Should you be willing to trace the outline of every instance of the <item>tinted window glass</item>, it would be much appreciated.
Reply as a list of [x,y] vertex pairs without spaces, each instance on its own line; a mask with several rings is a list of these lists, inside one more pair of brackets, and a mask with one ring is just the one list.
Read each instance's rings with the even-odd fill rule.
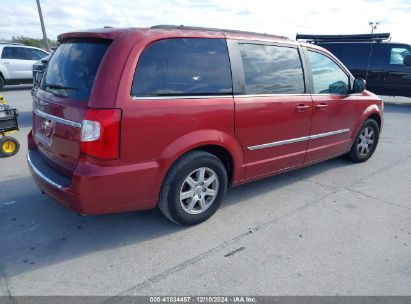
[[347,75],[336,63],[326,56],[316,52],[308,51],[309,60],[310,60],[313,77],[314,93],[329,94],[349,94],[349,79]]
[[153,44],[143,51],[138,63],[134,79],[132,90],[132,95],[143,97],[149,96],[210,95],[232,94],[232,86],[230,65],[226,43],[224,39],[205,39],[190,38],[186,39],[168,39],[157,42]]
[[303,72],[298,50],[294,48],[264,45],[246,44],[239,44],[240,50],[244,68],[245,80],[245,86],[246,94],[272,94],[303,93],[305,90]]
[[47,70],[42,82],[42,89],[60,95],[82,100],[87,101],[91,92],[95,77],[101,61],[110,43],[103,40],[87,41],[73,41],[64,43],[58,47],[51,57],[48,65]]
[[390,53],[390,64],[397,65],[405,65],[404,63],[404,59],[407,55],[411,55],[411,53],[409,49],[404,47],[392,47]]
[[28,58],[25,48],[21,47],[5,47],[3,48],[2,57],[4,59],[14,59],[27,60]]
[[28,54],[28,58],[31,60],[39,60],[43,58],[48,55],[47,53],[39,50],[35,49],[26,48],[26,50]]

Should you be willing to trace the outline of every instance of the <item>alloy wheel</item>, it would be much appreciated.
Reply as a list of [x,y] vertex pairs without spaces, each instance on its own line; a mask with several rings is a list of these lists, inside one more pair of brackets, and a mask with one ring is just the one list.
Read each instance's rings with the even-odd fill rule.
[[375,133],[372,127],[365,127],[358,138],[357,143],[357,150],[359,155],[363,157],[367,156],[372,150],[375,142]]
[[180,190],[180,204],[184,211],[190,214],[198,214],[202,213],[208,209],[214,202],[217,197],[219,188],[219,180],[217,174],[211,169],[207,167],[202,167],[193,171],[188,175],[184,181]]

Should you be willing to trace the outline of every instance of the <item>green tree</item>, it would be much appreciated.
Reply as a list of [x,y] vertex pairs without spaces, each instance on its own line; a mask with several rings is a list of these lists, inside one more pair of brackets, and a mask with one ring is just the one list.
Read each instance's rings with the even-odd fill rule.
[[[43,41],[43,39],[27,37],[23,36],[13,36],[12,38],[12,42],[16,43],[20,43],[25,45],[32,46],[44,49],[45,47]],[[58,44],[56,40],[54,40],[48,39],[48,40],[50,47],[57,47]]]

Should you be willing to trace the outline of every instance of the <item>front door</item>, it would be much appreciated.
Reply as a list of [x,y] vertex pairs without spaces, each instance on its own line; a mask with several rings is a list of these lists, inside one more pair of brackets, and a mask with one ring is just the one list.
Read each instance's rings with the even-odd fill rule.
[[350,77],[340,66],[329,57],[322,53],[312,50],[307,51],[309,62],[311,67],[313,82],[313,92],[312,96],[313,104],[313,112],[312,123],[306,158],[305,162],[310,162],[327,158],[345,151],[350,148],[351,137],[356,119],[357,118],[355,97],[351,98],[350,93]]
[[305,86],[301,59],[297,46],[284,46],[239,42],[238,47],[240,52],[242,65],[244,72],[245,91],[241,94],[235,96],[235,126],[236,134],[243,146],[246,164],[246,174],[249,178],[296,166],[303,163],[305,156],[311,122],[312,108],[312,101],[310,95],[305,93]]

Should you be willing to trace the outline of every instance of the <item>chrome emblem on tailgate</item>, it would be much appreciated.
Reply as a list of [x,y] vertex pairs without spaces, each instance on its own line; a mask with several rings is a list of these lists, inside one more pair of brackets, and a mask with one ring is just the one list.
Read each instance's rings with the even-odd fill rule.
[[55,122],[52,121],[47,119],[42,119],[42,121],[40,127],[43,135],[49,139],[51,140],[53,138],[55,131]]

